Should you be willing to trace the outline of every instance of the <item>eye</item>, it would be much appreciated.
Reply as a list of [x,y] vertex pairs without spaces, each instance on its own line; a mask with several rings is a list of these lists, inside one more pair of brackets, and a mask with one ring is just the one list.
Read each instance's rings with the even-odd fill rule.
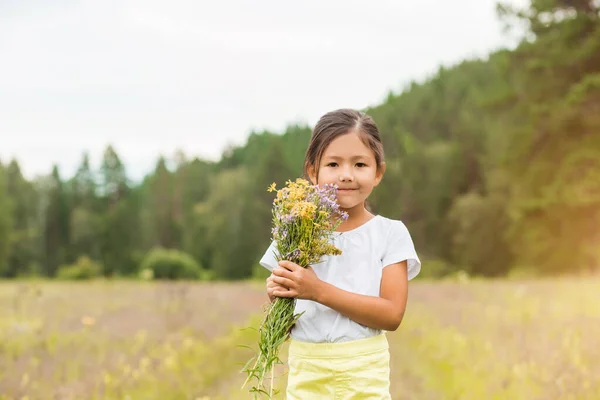
[[338,164],[334,162],[331,162],[326,165],[328,167],[334,167],[338,166]]
[[364,163],[357,163],[356,166],[360,168],[361,168],[368,166]]

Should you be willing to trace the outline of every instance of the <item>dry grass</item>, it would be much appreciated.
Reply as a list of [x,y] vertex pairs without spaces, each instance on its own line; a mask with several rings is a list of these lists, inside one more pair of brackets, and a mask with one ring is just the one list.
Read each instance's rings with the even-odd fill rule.
[[[248,283],[224,284],[113,282],[72,283],[46,282],[0,282],[0,399],[250,399],[250,395],[239,387],[245,378],[238,370],[252,354],[236,345],[256,345],[255,331],[239,329],[248,326],[257,327],[261,309],[266,299],[261,285]],[[400,330],[389,334],[392,356],[392,393],[394,399],[600,399],[600,280],[551,280],[523,282],[507,281],[411,283],[408,312]],[[278,387],[285,385],[285,367],[280,367]]]
[[250,325],[249,318],[260,310],[266,299],[265,294],[248,284],[221,284],[109,282],[71,283],[44,282],[40,283],[3,283],[0,287],[0,399],[74,399],[95,398],[121,399],[128,395],[132,398],[164,398],[160,392],[172,393],[172,398],[201,398],[217,386],[226,387],[219,380],[235,371],[245,356],[235,346],[239,343],[250,343],[253,332],[240,331],[239,327]]
[[435,283],[412,285],[409,310],[401,330],[390,335],[393,355],[393,391],[396,399],[600,399],[600,332],[600,280],[586,280],[510,281],[458,283]]

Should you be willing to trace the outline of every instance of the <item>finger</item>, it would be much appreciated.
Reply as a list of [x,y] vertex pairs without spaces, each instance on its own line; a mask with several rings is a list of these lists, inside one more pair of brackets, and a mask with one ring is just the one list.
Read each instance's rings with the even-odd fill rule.
[[295,297],[299,294],[294,290],[283,291],[279,290],[274,292],[273,295],[277,297],[283,297],[290,298]]
[[288,291],[290,290],[280,286],[276,289],[273,289],[267,290],[267,294],[272,297],[277,295],[274,294],[279,292],[284,293],[290,292]]
[[269,295],[270,296],[275,296],[275,293],[283,292],[286,293],[290,291],[289,289],[283,287],[279,287],[267,291],[267,292]]
[[273,278],[280,277],[286,277],[284,278],[292,279],[293,277],[293,273],[289,270],[285,268],[281,267],[280,267],[273,270],[274,276]]
[[301,267],[298,265],[294,263],[289,261],[283,260],[278,263],[280,266],[288,270],[293,272],[294,271]]
[[267,286],[267,290],[272,290],[270,291],[277,290],[288,290],[287,288],[281,285],[274,282]]
[[281,277],[275,277],[274,280],[274,282],[286,288],[292,288],[296,287],[296,283],[292,280],[287,278]]

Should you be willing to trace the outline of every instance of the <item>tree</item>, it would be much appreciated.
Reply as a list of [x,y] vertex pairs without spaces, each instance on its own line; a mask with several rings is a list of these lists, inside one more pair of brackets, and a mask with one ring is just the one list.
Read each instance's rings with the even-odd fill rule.
[[11,216],[11,204],[8,196],[5,172],[3,167],[0,163],[0,276],[6,276],[8,268],[9,255],[11,250],[10,246],[11,242],[10,238],[12,225]]
[[248,245],[258,233],[253,223],[245,224],[245,221],[252,220],[253,198],[248,196],[251,182],[247,170],[239,168],[225,171],[215,177],[211,185],[210,195],[207,201],[196,206],[196,221],[204,235],[202,239],[203,244],[210,248],[210,261],[207,266],[220,278],[231,279],[247,278],[251,275],[252,267],[257,256],[256,249],[249,251]]
[[100,250],[98,233],[100,228],[100,219],[98,197],[97,198],[98,188],[95,175],[90,166],[89,157],[88,153],[84,153],[81,163],[70,183],[72,196],[72,210],[70,220],[71,241],[70,243],[73,257],[86,256],[99,260],[100,258]]
[[59,266],[69,262],[68,244],[69,242],[69,207],[66,190],[64,184],[61,179],[58,166],[54,165],[49,181],[47,196],[48,198],[45,210],[44,243],[44,250],[45,272],[47,276],[54,276]]
[[505,18],[527,22],[533,40],[523,42],[512,55],[514,87],[521,104],[519,111],[520,117],[510,130],[509,151],[506,167],[514,177],[511,198],[509,204],[511,219],[510,233],[518,264],[526,266],[537,266],[550,273],[596,269],[600,263],[600,254],[590,250],[598,244],[594,221],[600,220],[600,127],[600,22],[597,5],[591,1],[534,0],[528,9],[520,10],[502,7],[500,12]]
[[178,192],[175,192],[175,182],[174,175],[167,168],[165,157],[160,157],[157,163],[153,174],[150,178],[147,185],[146,200],[148,202],[149,212],[146,216],[148,219],[150,231],[149,233],[152,238],[152,245],[167,248],[174,248],[179,247],[181,240],[181,229],[178,222],[181,222],[181,217],[177,221],[176,216],[177,213],[181,214],[180,208],[181,194],[182,188],[178,186]]
[[[78,207],[83,206],[87,209],[93,209],[96,205],[98,186],[95,174],[90,167],[89,155],[87,152],[83,155],[81,163],[71,181],[73,197],[73,206]],[[112,173],[107,171],[105,174],[105,182]],[[104,160],[108,164],[113,161]],[[108,168],[107,164],[104,168]]]
[[204,238],[205,232],[202,224],[198,224],[195,214],[195,208],[197,204],[201,204],[207,200],[210,192],[210,182],[211,178],[214,174],[214,165],[208,162],[199,159],[195,159],[188,163],[181,164],[176,172],[177,185],[181,185],[183,194],[181,199],[182,203],[183,216],[182,220],[179,224],[182,230],[182,241],[181,245],[185,252],[192,255],[201,265],[208,265],[211,257]]
[[103,275],[108,276],[113,276],[120,273],[126,274],[133,273],[136,269],[135,251],[137,239],[139,235],[138,201],[137,192],[130,190],[125,168],[118,155],[112,146],[108,146],[104,154],[101,166],[101,178],[100,194],[102,216],[100,220],[99,237],[100,250],[103,267]]
[[125,168],[113,147],[109,145],[104,152],[103,159],[101,166],[101,180],[100,191],[102,196],[109,205],[114,205],[120,200],[125,197],[128,191],[128,180],[126,175]]
[[6,187],[8,196],[12,203],[12,224],[9,245],[11,249],[7,263],[6,276],[13,277],[34,272],[30,270],[35,265],[39,258],[39,253],[37,247],[37,238],[40,233],[40,225],[37,216],[37,195],[31,183],[26,180],[22,175],[18,162],[13,159],[6,168]]

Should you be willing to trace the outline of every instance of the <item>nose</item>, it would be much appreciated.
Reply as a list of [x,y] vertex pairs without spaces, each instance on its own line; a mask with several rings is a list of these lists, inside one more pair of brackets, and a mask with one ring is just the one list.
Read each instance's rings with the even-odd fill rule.
[[339,179],[342,182],[352,182],[354,179],[353,175],[349,169],[348,168],[344,168],[341,172]]

